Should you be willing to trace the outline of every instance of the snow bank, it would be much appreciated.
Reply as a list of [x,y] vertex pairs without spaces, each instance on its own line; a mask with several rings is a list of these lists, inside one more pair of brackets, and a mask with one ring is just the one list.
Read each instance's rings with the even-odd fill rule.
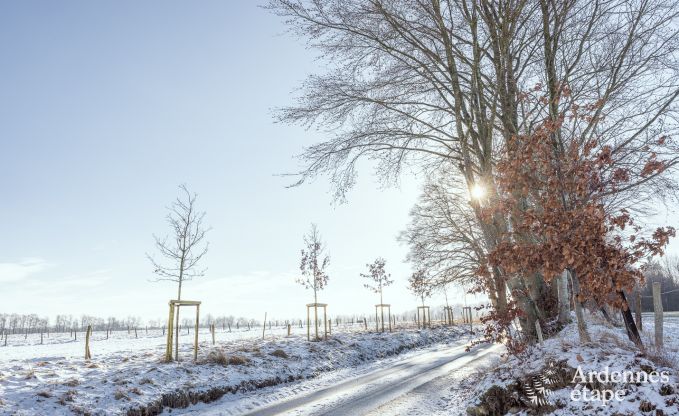
[[651,316],[644,316],[644,339],[646,351],[642,352],[627,338],[624,328],[614,327],[593,316],[589,317],[589,331],[593,342],[587,345],[580,345],[576,325],[571,323],[558,335],[533,348],[524,356],[512,357],[485,376],[477,386],[470,402],[467,406],[467,413],[471,415],[516,413],[529,414],[581,415],[586,414],[611,415],[679,415],[679,316],[669,314],[665,320],[665,350],[659,353],[651,343],[653,326]]
[[248,390],[315,376],[326,371],[355,366],[408,350],[438,343],[447,343],[460,338],[464,332],[461,328],[435,328],[429,331],[405,330],[384,334],[353,331],[336,333],[326,342],[309,342],[301,335],[271,337],[267,340],[249,339],[222,341],[213,346],[210,341],[201,341],[198,363],[193,363],[190,343],[182,344],[179,355],[186,361],[163,364],[164,345],[142,348],[137,345],[128,350],[112,351],[88,361],[75,357],[14,360],[0,363],[0,414],[26,415],[47,414],[53,415],[70,414],[110,415],[115,414],[158,414],[166,407],[182,407],[201,401],[213,401],[226,393]]

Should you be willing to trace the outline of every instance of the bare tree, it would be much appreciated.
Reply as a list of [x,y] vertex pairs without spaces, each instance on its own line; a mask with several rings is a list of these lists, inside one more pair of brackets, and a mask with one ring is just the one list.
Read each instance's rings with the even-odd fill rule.
[[[677,132],[679,81],[677,22],[679,7],[669,0],[571,0],[567,1],[441,0],[422,1],[414,0],[270,0],[268,7],[285,19],[295,34],[304,38],[328,60],[329,72],[309,77],[296,104],[279,112],[281,121],[328,129],[327,139],[306,149],[301,156],[306,165],[299,182],[320,174],[329,174],[340,199],[354,182],[357,161],[366,157],[376,159],[379,177],[395,178],[408,163],[425,172],[437,172],[442,166],[453,167],[468,189],[482,185],[488,196],[471,204],[486,247],[490,252],[513,222],[511,216],[484,217],[484,208],[498,204],[495,166],[499,155],[505,154],[507,141],[531,134],[546,118],[556,124],[576,102],[595,113],[556,130],[553,139],[556,153],[568,148],[571,142],[598,140],[597,150],[611,148],[611,174],[620,168],[642,173],[646,166],[640,152],[650,147],[664,167],[615,189],[604,201],[610,210],[643,208],[674,193],[672,174],[679,160],[677,146],[656,146],[659,137]],[[507,273],[500,268],[492,276],[496,287],[505,287],[523,313],[519,319],[526,334],[534,334],[536,319],[552,319],[543,308],[543,297],[555,285],[539,273]],[[534,201],[526,201],[524,208],[536,208]],[[538,100],[525,100],[531,94]]]
[[408,281],[410,291],[422,301],[422,306],[425,306],[425,299],[431,296],[433,291],[428,279],[424,270],[418,270],[412,274]]
[[[162,262],[147,254],[149,260],[154,268],[154,273],[158,276],[154,281],[168,281],[177,283],[177,300],[181,300],[182,287],[185,281],[189,281],[196,277],[202,277],[206,273],[206,268],[199,268],[199,264],[207,252],[209,243],[205,241],[205,237],[210,228],[206,228],[203,224],[205,213],[197,210],[196,205],[197,193],[191,193],[185,185],[179,185],[180,194],[168,209],[167,221],[170,226],[172,235],[161,238],[154,235],[155,245],[164,261]],[[175,330],[175,356],[178,357],[179,331]],[[179,329],[179,309],[177,309],[175,326]]]
[[[307,289],[312,289],[314,296],[314,304],[318,303],[317,293],[324,288],[327,284],[329,277],[326,270],[330,262],[329,256],[325,254],[326,247],[322,240],[316,224],[311,223],[311,228],[308,234],[304,236],[304,243],[305,247],[301,251],[301,259],[300,266],[301,276],[296,280]],[[316,334],[318,334],[318,324],[317,307],[314,307],[314,323],[316,330]]]
[[[469,199],[469,195],[461,181],[445,169],[440,173],[428,178],[418,201],[410,212],[411,220],[406,230],[400,234],[399,239],[410,247],[407,259],[417,270],[426,269],[430,285],[439,289],[450,284],[482,286],[496,308],[503,309],[497,303],[507,302],[505,284],[496,285],[497,279],[479,279],[479,269],[486,266],[485,260],[488,253],[483,236]],[[492,276],[500,275],[499,270],[489,268]]]
[[364,287],[380,295],[380,304],[383,304],[383,288],[391,285],[394,281],[390,279],[391,275],[385,272],[385,268],[386,260],[380,257],[371,264],[365,264],[368,269],[368,274],[361,273],[360,276],[369,280],[373,283],[365,283]]
[[[373,283],[367,283],[363,285],[375,293],[379,293],[381,306],[383,303],[383,288],[392,284],[393,280],[390,279],[391,275],[386,273],[385,268],[386,260],[380,257],[371,264],[365,264],[369,271],[368,274],[359,274],[366,279],[370,279]],[[384,330],[384,308],[380,307],[382,326]]]
[[312,224],[310,231],[304,238],[304,242],[305,248],[301,250],[301,261],[300,265],[301,277],[296,280],[307,289],[312,289],[314,294],[314,302],[317,303],[317,292],[323,289],[327,284],[329,277],[325,270],[329,264],[330,260],[329,256],[325,254],[326,247],[322,240],[316,224]]

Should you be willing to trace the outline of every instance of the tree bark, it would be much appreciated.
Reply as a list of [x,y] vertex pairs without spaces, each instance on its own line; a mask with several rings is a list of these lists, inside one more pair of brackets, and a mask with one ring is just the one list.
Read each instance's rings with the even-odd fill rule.
[[[179,311],[180,307],[181,306],[177,305],[175,311],[176,309],[175,334],[175,361],[179,361],[178,347],[179,341]],[[177,300],[181,300],[181,289],[182,283],[180,279],[178,286],[178,295]]]
[[570,274],[573,291],[573,300],[577,324],[580,342],[583,344],[591,342],[591,339],[588,333],[586,324],[584,316],[584,312],[582,304],[578,298],[580,293],[579,286],[579,280],[576,274],[573,270],[568,270],[569,274]]
[[621,309],[621,311],[629,339],[634,342],[637,346],[641,347],[643,346],[641,338],[636,325],[630,308],[625,295],[623,291],[621,290],[617,291],[617,293],[620,297],[623,302],[623,306]]
[[562,325],[567,325],[570,321],[570,299],[568,291],[568,273],[565,269],[564,272],[557,278],[557,282],[558,300],[558,323]]

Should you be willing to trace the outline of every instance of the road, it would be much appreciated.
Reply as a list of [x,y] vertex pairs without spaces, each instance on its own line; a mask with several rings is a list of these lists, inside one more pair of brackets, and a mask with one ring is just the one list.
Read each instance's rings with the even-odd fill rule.
[[[285,415],[310,415],[319,416],[346,415],[427,414],[431,414],[432,408],[437,406],[436,399],[446,400],[446,396],[451,394],[451,387],[461,378],[467,376],[500,352],[500,346],[479,346],[466,353],[464,342],[459,345],[411,355],[401,360],[395,360],[387,366],[356,376],[351,376],[318,386],[314,386],[312,381],[299,383],[300,385],[282,394],[277,394],[275,389],[267,394],[266,398],[250,397],[246,406],[235,406],[231,403],[216,403],[195,409],[195,414],[211,416],[226,415],[253,415],[262,416]],[[430,409],[424,413],[423,408]]]

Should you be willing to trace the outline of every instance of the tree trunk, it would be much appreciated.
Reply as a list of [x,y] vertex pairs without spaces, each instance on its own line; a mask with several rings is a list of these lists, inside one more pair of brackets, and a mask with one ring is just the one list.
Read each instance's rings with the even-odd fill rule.
[[629,339],[634,342],[637,346],[641,347],[643,346],[641,338],[636,325],[630,308],[625,295],[623,291],[621,290],[617,291],[617,293],[620,297],[623,302],[623,306],[621,309],[621,311]]
[[570,299],[568,291],[568,273],[565,269],[564,272],[557,278],[558,300],[558,320],[559,324],[564,325],[568,324],[570,321]]
[[579,336],[580,341],[582,344],[591,342],[591,339],[588,333],[582,304],[578,298],[580,292],[579,287],[579,280],[575,272],[569,269],[569,273],[571,277],[571,282],[573,290],[573,301],[575,312]]
[[[384,311],[383,306],[380,306],[381,314],[381,320],[382,332],[384,332]],[[384,304],[383,303],[382,290],[381,285],[380,287],[380,305]]]
[[523,279],[519,277],[512,277],[508,279],[507,284],[513,299],[517,302],[519,308],[523,314],[518,317],[521,330],[525,337],[532,342],[536,340],[537,336],[535,328],[535,323],[537,320],[537,314],[533,303],[527,293]]
[[[178,347],[179,343],[179,319],[180,307],[181,306],[177,305],[175,311],[176,311],[175,336],[175,361],[179,361]],[[181,289],[182,283],[180,279],[178,287],[178,295],[177,300],[181,300]]]

